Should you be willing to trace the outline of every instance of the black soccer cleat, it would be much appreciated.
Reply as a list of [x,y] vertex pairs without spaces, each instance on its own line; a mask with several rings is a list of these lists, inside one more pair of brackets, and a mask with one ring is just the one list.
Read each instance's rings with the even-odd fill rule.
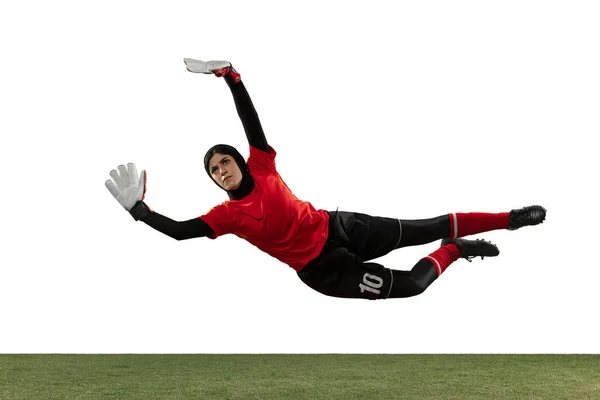
[[539,205],[535,205],[517,209],[511,210],[509,214],[509,221],[508,230],[515,230],[525,226],[530,226],[537,225],[541,223],[545,220],[546,214],[546,209]]
[[442,240],[441,245],[455,244],[458,248],[460,252],[460,257],[466,259],[471,263],[471,259],[479,256],[483,259],[485,257],[494,257],[499,255],[499,250],[496,245],[482,239],[470,240],[460,238],[454,239],[446,238]]

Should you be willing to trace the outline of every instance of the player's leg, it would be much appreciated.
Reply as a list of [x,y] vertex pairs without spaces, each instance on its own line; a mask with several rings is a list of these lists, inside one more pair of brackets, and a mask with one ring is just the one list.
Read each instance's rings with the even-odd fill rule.
[[378,299],[411,297],[420,294],[444,272],[450,264],[462,257],[469,260],[474,257],[497,256],[499,252],[496,246],[482,240],[446,239],[439,249],[420,260],[410,271],[393,270],[372,262],[364,262],[356,255],[349,252],[347,248],[333,245],[298,273],[301,280],[311,288],[323,294],[333,297],[367,299],[374,300]]
[[460,239],[444,239],[440,248],[422,259],[409,271],[395,270],[391,270],[393,280],[389,290],[388,298],[403,298],[415,296],[422,293],[454,262],[460,258],[464,258],[470,261],[475,257],[493,257],[499,254],[498,248],[494,245],[481,239],[474,240]]
[[376,263],[365,263],[356,255],[349,252],[347,248],[333,244],[318,257],[305,266],[298,274],[299,278],[308,286],[319,293],[332,297],[362,299],[377,299],[386,298],[390,289],[392,281],[391,271]]
[[525,226],[537,225],[544,221],[547,212],[542,206],[530,206],[509,211],[511,212],[493,213],[472,212],[468,213],[452,213],[429,219],[411,220],[400,220],[402,228],[402,236],[398,248],[429,243],[444,238],[457,238],[490,231],[504,229],[515,230]]
[[348,248],[349,252],[357,255],[365,262],[385,255],[395,249],[429,243],[445,238],[457,238],[494,230],[505,229],[514,230],[524,226],[537,225],[545,220],[546,210],[540,206],[531,206],[502,213],[483,213],[479,212],[446,214],[434,218],[410,220],[373,216],[361,213],[340,211],[330,212],[330,239],[341,246]]

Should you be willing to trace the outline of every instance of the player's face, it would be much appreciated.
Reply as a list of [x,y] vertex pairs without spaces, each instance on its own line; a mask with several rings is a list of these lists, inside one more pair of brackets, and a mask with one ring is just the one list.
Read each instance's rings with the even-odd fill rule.
[[242,174],[240,169],[232,156],[227,154],[215,153],[210,160],[209,165],[209,170],[212,178],[222,187],[226,190],[235,190],[240,186],[242,179]]

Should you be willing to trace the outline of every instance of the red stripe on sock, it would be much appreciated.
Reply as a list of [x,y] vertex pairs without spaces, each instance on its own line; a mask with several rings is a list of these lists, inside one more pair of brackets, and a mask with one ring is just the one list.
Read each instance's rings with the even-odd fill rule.
[[503,213],[456,213],[457,225],[458,232],[457,237],[462,237],[489,231],[496,230],[505,229],[508,227],[509,219],[509,215],[508,211]]
[[438,273],[438,276],[442,274],[449,266],[451,264],[456,261],[460,258],[460,252],[457,246],[453,244],[449,244],[440,247],[440,248],[429,255],[425,258],[434,264]]

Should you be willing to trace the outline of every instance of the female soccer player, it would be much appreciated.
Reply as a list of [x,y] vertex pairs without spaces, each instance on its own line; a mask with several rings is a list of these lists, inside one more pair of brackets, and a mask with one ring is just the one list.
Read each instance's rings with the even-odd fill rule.
[[[402,298],[419,295],[437,279],[458,258],[490,257],[497,256],[500,250],[494,245],[481,239],[467,240],[462,237],[489,231],[504,229],[512,230],[542,223],[547,212],[542,206],[532,206],[501,213],[451,213],[428,219],[409,220],[372,216],[355,212],[316,210],[311,203],[297,198],[278,174],[275,163],[276,151],[267,142],[257,114],[239,74],[228,61],[203,61],[184,59],[187,69],[195,73],[213,74],[224,79],[232,93],[235,104],[249,143],[249,156],[247,162],[235,148],[225,144],[218,144],[209,149],[204,158],[204,169],[216,185],[227,192],[229,199],[200,217],[178,222],[151,210],[144,202],[146,187],[146,174],[143,170],[139,177],[135,164],[121,165],[109,175],[115,180],[106,180],[106,187],[135,220],[140,220],[155,229],[177,240],[204,237],[213,239],[226,234],[234,234],[294,269],[305,284],[323,294],[334,297],[372,299]],[[418,261],[410,271],[391,269],[370,261],[399,248],[428,243],[442,239],[440,248]]]

